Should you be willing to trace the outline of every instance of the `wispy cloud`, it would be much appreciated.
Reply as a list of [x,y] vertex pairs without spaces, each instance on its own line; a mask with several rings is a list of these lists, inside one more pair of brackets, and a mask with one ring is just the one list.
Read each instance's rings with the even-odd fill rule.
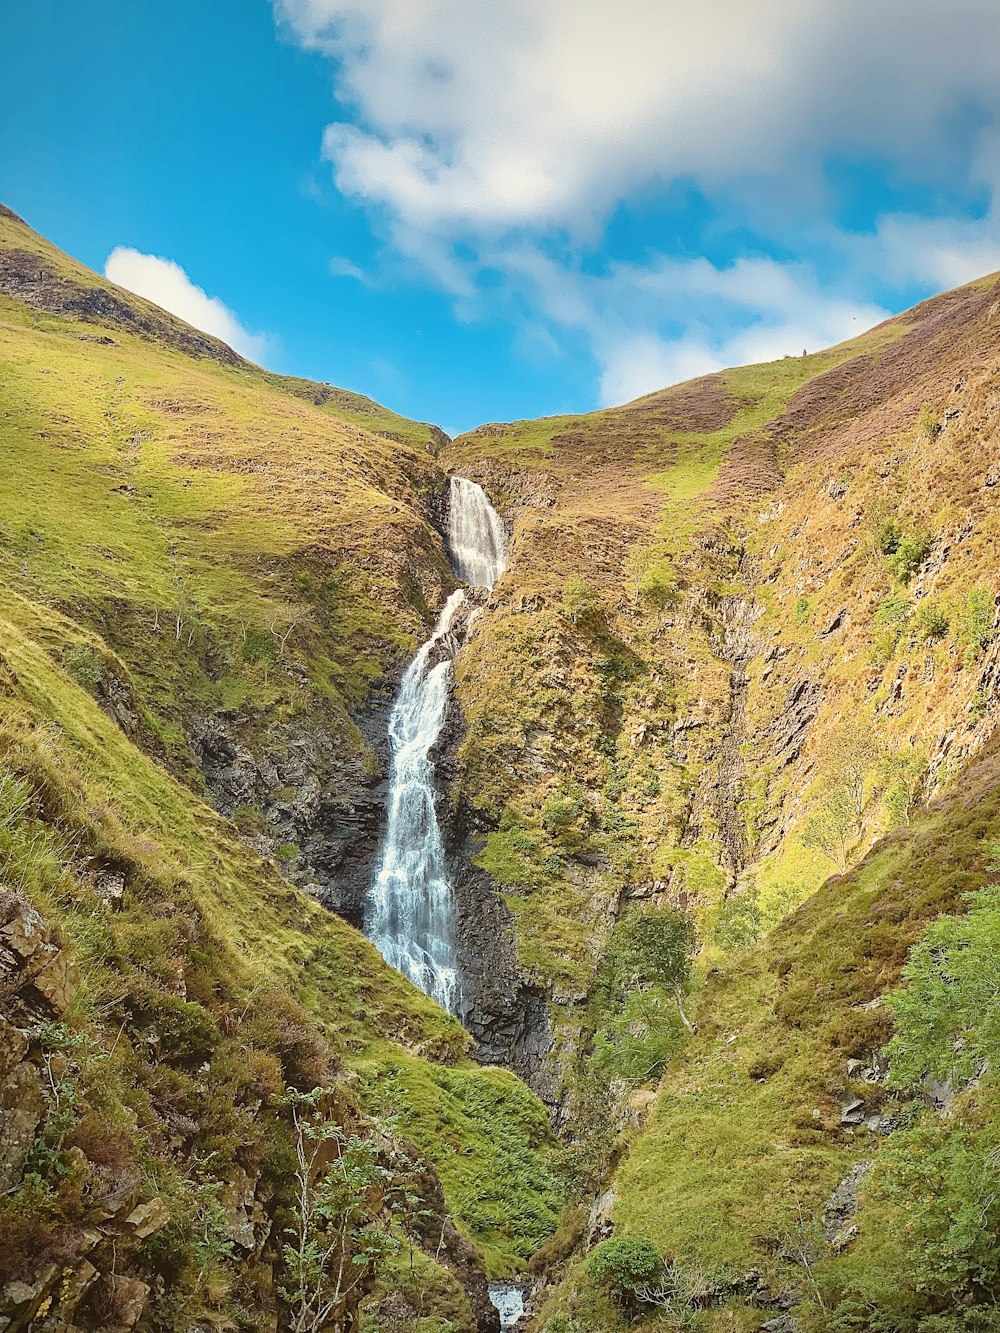
[[231,309],[218,298],[210,296],[193,282],[179,264],[165,258],[140,252],[129,247],[119,246],[113,249],[105,264],[104,273],[109,280],[159,305],[198,329],[221,339],[243,355],[257,362],[262,361],[270,348],[266,335],[250,333]]

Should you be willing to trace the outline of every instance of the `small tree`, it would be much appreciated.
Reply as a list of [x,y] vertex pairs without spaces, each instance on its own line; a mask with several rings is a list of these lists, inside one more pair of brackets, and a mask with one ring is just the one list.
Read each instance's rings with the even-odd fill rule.
[[649,985],[661,986],[674,996],[680,1016],[686,1027],[692,1027],[684,1012],[682,1004],[684,990],[688,982],[695,943],[694,926],[685,912],[670,908],[640,908],[629,913],[617,927],[612,947],[612,962],[620,989],[625,993]]
[[562,596],[562,608],[573,625],[592,619],[601,611],[601,601],[599,593],[584,577],[573,577],[564,584]]
[[818,804],[803,826],[801,841],[805,847],[817,850],[834,864],[841,874],[846,870],[849,852],[859,835],[859,821],[848,796],[843,791],[834,793]]
[[296,1193],[282,1254],[289,1281],[279,1292],[290,1308],[293,1333],[345,1329],[348,1312],[367,1281],[400,1246],[383,1217],[381,1196],[391,1174],[378,1164],[374,1143],[356,1134],[346,1134],[341,1125],[323,1115],[322,1104],[327,1092],[317,1087],[307,1094],[289,1090],[284,1099],[292,1114]]
[[841,732],[832,749],[823,784],[823,796],[804,825],[801,836],[803,845],[817,850],[831,861],[842,874],[846,870],[849,852],[861,835],[868,791],[867,777],[880,758],[876,734],[868,720],[860,719]]
[[900,751],[888,756],[883,762],[881,777],[885,784],[884,805],[891,827],[903,823],[909,824],[912,811],[917,803],[927,767],[926,753],[918,748],[907,751]]

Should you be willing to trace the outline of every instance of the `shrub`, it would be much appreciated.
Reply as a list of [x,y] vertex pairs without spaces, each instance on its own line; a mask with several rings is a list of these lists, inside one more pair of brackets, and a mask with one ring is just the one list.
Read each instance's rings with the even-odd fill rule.
[[921,603],[915,618],[915,625],[918,637],[923,643],[942,639],[949,631],[949,622],[947,617],[941,609],[932,602],[926,601]]
[[101,681],[102,670],[100,658],[92,648],[86,645],[78,644],[66,648],[61,655],[60,661],[62,666],[75,682],[92,695],[96,693]]
[[972,697],[969,708],[969,716],[972,721],[977,722],[981,720],[987,713],[989,701],[989,696],[984,690],[978,690]]
[[243,660],[249,663],[256,663],[264,661],[271,662],[275,660],[277,655],[277,646],[273,635],[268,631],[251,631],[245,635],[242,647],[242,654]]
[[995,614],[993,595],[986,588],[978,587],[969,591],[966,604],[961,614],[959,625],[959,639],[965,649],[966,663],[971,664],[980,656],[992,637]]
[[1000,886],[994,885],[968,896],[969,910],[961,915],[938,916],[911,951],[902,975],[906,985],[890,994],[887,1001],[896,1023],[896,1033],[888,1048],[892,1063],[892,1080],[898,1087],[916,1086],[927,1073],[938,1079],[969,1079],[1000,1058],[1000,1002],[996,982],[996,961],[1000,947]]
[[921,406],[918,416],[918,431],[922,439],[929,442],[935,438],[942,431],[942,424],[933,412],[929,405],[925,403]]
[[894,551],[887,554],[887,564],[900,583],[906,584],[926,557],[930,545],[929,540],[924,534],[900,537]]
[[645,1238],[625,1237],[614,1237],[598,1245],[591,1256],[588,1266],[591,1276],[624,1303],[631,1304],[640,1299],[642,1291],[656,1285],[662,1277],[664,1268],[662,1257],[653,1242]]
[[887,519],[880,524],[876,536],[876,544],[880,552],[886,556],[893,555],[898,548],[901,538],[901,534],[895,520]]
[[811,605],[809,599],[801,595],[797,600],[795,606],[795,616],[797,621],[800,625],[804,625],[808,623],[810,617]]
[[897,596],[890,596],[883,601],[876,610],[873,619],[874,632],[872,650],[873,656],[877,662],[884,663],[891,659],[908,628],[913,612],[912,604],[908,598]]

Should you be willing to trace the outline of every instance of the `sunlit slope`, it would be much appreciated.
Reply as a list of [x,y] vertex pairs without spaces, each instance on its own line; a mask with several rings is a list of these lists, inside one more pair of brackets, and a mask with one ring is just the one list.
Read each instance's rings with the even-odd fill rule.
[[[441,456],[446,465],[485,482],[513,528],[509,566],[459,671],[470,728],[463,752],[463,792],[504,828],[489,837],[482,858],[504,887],[529,965],[571,987],[591,974],[601,951],[599,924],[624,887],[689,903],[709,933],[722,897],[755,878],[771,915],[821,883],[832,862],[802,835],[832,762],[849,744],[852,718],[876,724],[884,746],[900,757],[898,781],[932,791],[947,749],[973,753],[994,725],[988,698],[969,711],[989,670],[977,608],[992,585],[999,535],[987,482],[995,360],[995,284],[988,279],[937,298],[831,351],[718,373],[590,416],[485,426],[453,442]],[[867,755],[865,815],[848,851],[861,851],[893,818],[875,800],[875,758]],[[542,814],[546,801],[569,801],[564,835]]]
[[[94,1261],[100,1291],[118,1274],[168,1285],[157,1315],[163,1327],[252,1326],[280,1306],[278,1268],[247,1267],[222,1232],[217,1199],[243,1188],[278,1260],[293,1181],[287,1091],[333,1084],[325,1102],[343,1133],[370,1134],[405,1174],[396,1185],[422,1219],[392,1222],[412,1239],[438,1225],[434,1245],[398,1287],[470,1330],[473,1297],[485,1299],[481,1264],[509,1273],[553,1226],[561,1192],[549,1169],[552,1138],[543,1106],[510,1075],[471,1063],[467,1033],[388,967],[364,937],[301,891],[246,845],[268,812],[252,807],[231,824],[210,807],[193,734],[216,719],[273,752],[316,737],[328,764],[323,798],[347,810],[359,780],[378,768],[355,719],[383,701],[453,578],[429,510],[444,482],[430,452],[440,435],[354,394],[265,373],[156,308],[102,281],[4,214],[0,226],[0,882],[17,912],[39,909],[81,982],[70,1007],[47,1036],[76,1111],[39,1139],[35,1176],[16,1182],[0,1208],[6,1280],[35,1282],[37,1264],[57,1253],[69,1272]],[[96,1214],[99,1174],[112,1158],[133,1161],[172,1216],[169,1244],[129,1245]],[[495,1203],[503,1189],[521,1200],[516,1227]],[[400,1070],[421,1095],[399,1100]],[[96,1225],[101,1239],[74,1242]]]
[[[9,216],[0,222],[0,410],[5,444],[0,459],[0,575],[6,585],[37,601],[65,609],[104,638],[133,671],[149,745],[157,745],[179,771],[193,772],[187,734],[192,715],[218,709],[314,709],[347,748],[359,747],[347,717],[409,650],[450,575],[439,537],[427,519],[426,499],[441,483],[427,448],[432,434],[341,390],[268,376],[166,314],[90,274]],[[32,256],[27,279],[3,264],[12,254]]]
[[[987,1182],[995,1152],[995,1082],[974,1079],[994,1030],[988,976],[995,920],[997,671],[998,451],[1000,296],[994,276],[945,294],[830,352],[723,372],[590,416],[484,426],[445,449],[445,464],[484,482],[512,525],[511,560],[459,668],[469,726],[461,756],[461,790],[483,819],[474,855],[504,894],[527,973],[552,996],[555,1071],[575,1120],[590,1180],[543,1258],[556,1285],[544,1312],[569,1328],[625,1328],[638,1307],[653,1328],[755,1329],[794,1301],[799,1327],[815,1330],[973,1328],[996,1295],[995,1214]],[[688,1007],[693,1034],[648,977],[631,991],[616,970],[630,923],[647,911],[684,912],[698,932]],[[614,1292],[586,1257],[610,1230],[677,1265],[659,1308]],[[840,1224],[825,1205],[856,1163],[878,1159],[866,1190],[851,1176]],[[920,1081],[923,1070],[939,1080],[954,1065],[950,1119]]]

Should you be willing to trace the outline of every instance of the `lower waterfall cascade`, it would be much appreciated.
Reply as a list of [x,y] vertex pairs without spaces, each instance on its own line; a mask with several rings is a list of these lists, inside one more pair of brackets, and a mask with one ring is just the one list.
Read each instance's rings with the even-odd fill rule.
[[[445,723],[453,661],[464,636],[455,630],[469,595],[462,588],[450,595],[428,640],[421,647],[404,674],[390,714],[388,727],[391,755],[386,832],[379,865],[365,905],[364,930],[389,963],[450,1012],[458,1012],[463,1001],[453,938],[454,902],[435,805],[433,748]],[[501,520],[480,486],[464,478],[451,477],[447,537],[449,553],[456,576],[473,587],[491,588],[504,569],[505,551]]]

